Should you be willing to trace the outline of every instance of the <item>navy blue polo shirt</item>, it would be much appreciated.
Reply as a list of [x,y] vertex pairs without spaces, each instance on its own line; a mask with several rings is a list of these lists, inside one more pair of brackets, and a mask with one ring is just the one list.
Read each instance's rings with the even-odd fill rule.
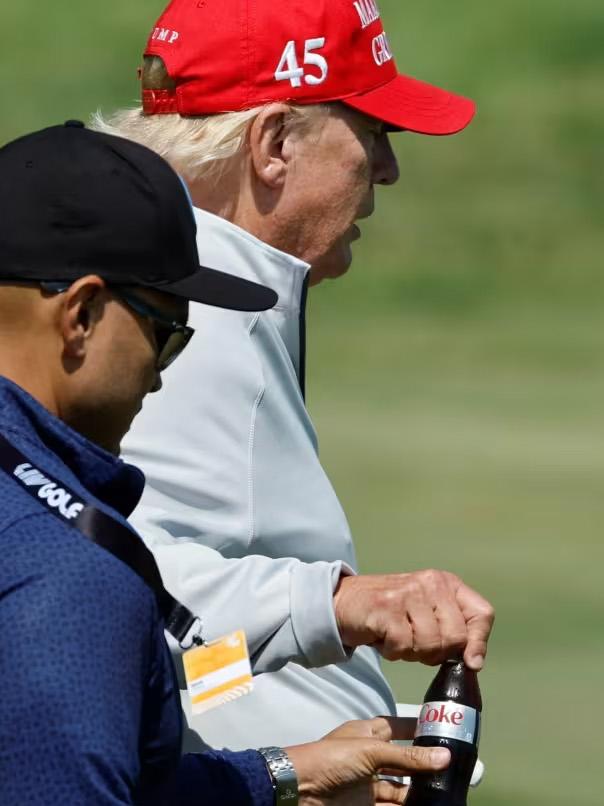
[[[180,757],[182,722],[173,667],[153,593],[134,572],[107,551],[93,544],[32,497],[4,471],[0,470],[0,749],[0,803],[4,806],[63,804],[99,806],[125,804],[184,806],[272,806],[273,792],[264,761],[255,750],[242,753],[216,752]],[[47,411],[21,388],[0,376],[0,432],[36,466],[124,524],[141,497],[144,475],[85,439]]]

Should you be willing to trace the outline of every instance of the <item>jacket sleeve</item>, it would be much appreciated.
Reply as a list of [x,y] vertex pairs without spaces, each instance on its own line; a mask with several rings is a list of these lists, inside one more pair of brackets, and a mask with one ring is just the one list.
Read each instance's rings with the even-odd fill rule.
[[[339,637],[333,609],[333,592],[343,569],[341,561],[304,563],[290,556],[285,535],[277,534],[261,554],[253,555],[254,509],[257,503],[251,471],[256,415],[263,393],[264,374],[247,328],[252,327],[245,314],[192,304],[190,321],[196,330],[196,338],[166,375],[161,394],[149,396],[124,445],[125,458],[142,467],[148,480],[141,504],[130,519],[156,556],[166,588],[202,617],[206,638],[213,638],[233,629],[246,629],[255,673],[275,671],[292,660],[310,668],[340,662],[348,657]],[[280,517],[272,529],[278,532]],[[276,513],[280,502],[273,501]]]
[[167,802],[171,806],[223,806],[227,803],[231,806],[274,806],[274,792],[264,759],[257,751],[250,750],[241,752],[213,751],[200,754],[187,754],[182,757],[179,769]]
[[[179,701],[175,684],[174,669],[164,638],[162,622],[158,619],[152,632],[149,672],[145,689],[147,705],[140,729],[142,735],[152,737],[140,747],[141,760],[145,768],[145,775],[141,776],[135,802],[158,806],[220,806],[227,802],[232,806],[273,806],[274,794],[271,780],[263,757],[255,749],[241,752],[213,751],[179,757],[182,724]],[[175,740],[172,750],[176,752],[168,766],[162,762],[162,736],[172,735]],[[178,728],[176,736],[173,729],[176,724]]]
[[[333,606],[333,593],[342,572],[348,573],[348,569],[340,563],[306,563],[290,558],[273,559],[254,555],[233,559],[224,558],[219,552],[194,541],[160,542],[157,523],[141,531],[150,544],[162,573],[165,586],[202,619],[204,638],[210,640],[242,627],[246,633],[255,674],[277,670],[292,660],[309,668],[345,661],[349,657],[339,637]],[[170,642],[172,650],[176,649],[175,642]]]

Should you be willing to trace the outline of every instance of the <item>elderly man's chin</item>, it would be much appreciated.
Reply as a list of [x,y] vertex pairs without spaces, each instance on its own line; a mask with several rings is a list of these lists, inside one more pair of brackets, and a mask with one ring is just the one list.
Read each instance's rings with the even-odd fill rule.
[[355,224],[353,227],[343,235],[325,255],[313,261],[310,276],[310,285],[313,286],[317,285],[326,279],[335,279],[345,274],[350,267],[353,259],[352,246],[352,242],[361,235]]

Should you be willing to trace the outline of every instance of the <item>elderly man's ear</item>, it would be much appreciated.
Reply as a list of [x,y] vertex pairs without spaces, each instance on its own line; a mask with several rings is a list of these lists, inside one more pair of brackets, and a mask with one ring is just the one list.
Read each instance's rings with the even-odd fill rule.
[[277,190],[283,187],[294,156],[294,141],[296,136],[288,122],[291,116],[291,110],[287,104],[279,103],[273,103],[263,109],[254,120],[250,129],[249,138],[249,146],[252,163],[257,179],[269,188]]

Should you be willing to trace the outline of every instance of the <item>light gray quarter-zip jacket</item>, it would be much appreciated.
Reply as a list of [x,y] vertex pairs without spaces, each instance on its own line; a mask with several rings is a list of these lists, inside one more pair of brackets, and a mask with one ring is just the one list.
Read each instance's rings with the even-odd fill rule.
[[196,717],[191,714],[178,647],[173,647],[187,723],[186,750],[202,750],[202,741],[214,747],[239,748],[295,744],[314,740],[348,720],[395,712],[395,704],[373,649],[363,647],[348,655],[338,634],[333,607],[333,592],[341,573],[354,573],[355,555],[346,518],[318,457],[316,435],[302,398],[304,349],[303,311],[308,265],[273,248],[222,219],[196,209],[200,262],[269,286],[279,294],[276,308],[259,314],[228,311],[192,303],[189,322],[197,331],[188,349],[164,375],[162,393],[149,396],[124,445],[124,458],[142,468],[147,478],[146,492],[132,520],[156,556],[166,588],[203,618],[205,638],[209,640],[241,627],[246,631],[256,677],[254,693]]

